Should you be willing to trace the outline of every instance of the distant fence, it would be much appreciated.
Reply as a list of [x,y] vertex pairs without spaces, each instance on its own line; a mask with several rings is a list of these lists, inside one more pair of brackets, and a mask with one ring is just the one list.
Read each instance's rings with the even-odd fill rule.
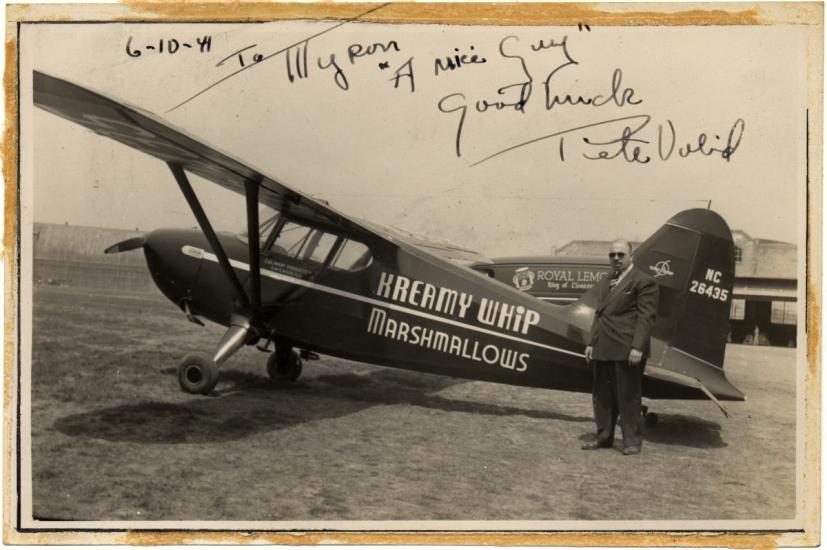
[[116,265],[74,261],[35,259],[33,265],[34,271],[33,275],[35,284],[42,284],[80,288],[116,290],[151,293],[155,292],[155,286],[146,267],[123,265]]
[[33,276],[35,284],[131,292],[155,292],[155,287],[145,263],[144,254],[139,250],[107,255],[103,251],[112,244],[143,234],[137,230],[130,230],[42,223],[35,223],[33,228],[34,248]]

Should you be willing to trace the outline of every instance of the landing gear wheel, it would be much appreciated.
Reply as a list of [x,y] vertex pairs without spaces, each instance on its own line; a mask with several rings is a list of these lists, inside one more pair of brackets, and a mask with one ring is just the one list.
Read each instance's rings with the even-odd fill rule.
[[280,353],[278,350],[271,354],[267,362],[267,372],[271,379],[278,381],[295,382],[300,377],[302,370],[302,361],[298,353],[294,350],[290,350],[289,354]]
[[194,353],[186,356],[180,363],[178,369],[178,380],[182,389],[188,393],[205,395],[211,392],[214,388],[218,380],[218,366],[213,360],[201,354]]
[[645,426],[651,428],[656,426],[658,422],[658,415],[655,413],[645,413],[644,417]]

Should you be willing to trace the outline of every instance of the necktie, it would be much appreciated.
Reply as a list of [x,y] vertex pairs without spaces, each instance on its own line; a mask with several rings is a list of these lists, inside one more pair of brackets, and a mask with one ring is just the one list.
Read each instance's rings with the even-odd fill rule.
[[612,290],[617,284],[619,280],[619,273],[615,272],[609,282],[609,289]]

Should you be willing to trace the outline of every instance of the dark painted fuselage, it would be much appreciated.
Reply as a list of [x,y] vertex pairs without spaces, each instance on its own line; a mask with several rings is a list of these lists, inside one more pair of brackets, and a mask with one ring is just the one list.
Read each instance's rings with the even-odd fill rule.
[[[450,376],[518,385],[586,392],[591,392],[592,370],[584,361],[583,350],[594,310],[580,302],[564,307],[546,304],[529,295],[492,280],[479,273],[421,253],[414,247],[396,246],[381,240],[367,243],[373,258],[367,266],[356,269],[340,269],[278,253],[261,253],[261,280],[262,312],[255,322],[261,335],[282,338],[296,347],[365,362]],[[200,231],[159,230],[150,234],[144,247],[148,265],[156,284],[169,299],[183,308],[185,301],[192,313],[226,326],[240,306],[236,293]],[[242,286],[250,290],[248,246],[234,234],[218,235]],[[646,379],[643,393],[652,398],[705,398],[703,392],[675,383]],[[741,397],[720,374],[721,384],[712,383],[714,393],[723,399]],[[665,347],[653,340],[653,356]]]

